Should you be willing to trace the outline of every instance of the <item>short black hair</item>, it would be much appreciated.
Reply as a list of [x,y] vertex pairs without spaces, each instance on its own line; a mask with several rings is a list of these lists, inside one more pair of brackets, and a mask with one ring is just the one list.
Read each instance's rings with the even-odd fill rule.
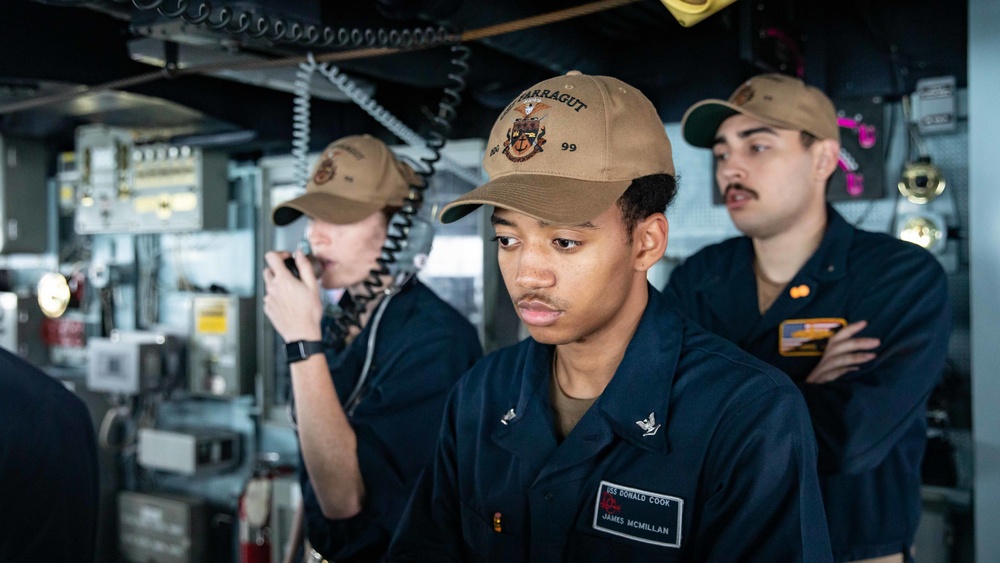
[[644,176],[634,179],[631,184],[619,198],[616,203],[620,210],[622,219],[626,232],[626,240],[630,244],[635,226],[641,221],[656,213],[664,213],[676,194],[677,185],[675,176],[663,173]]

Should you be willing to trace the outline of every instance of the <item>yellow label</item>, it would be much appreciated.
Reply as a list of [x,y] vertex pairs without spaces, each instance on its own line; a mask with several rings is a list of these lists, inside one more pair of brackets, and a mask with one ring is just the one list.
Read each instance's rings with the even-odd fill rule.
[[196,332],[203,334],[223,334],[227,332],[228,326],[228,318],[225,302],[210,302],[196,308]]
[[75,192],[73,186],[69,184],[64,184],[60,186],[60,201],[65,203],[69,203],[73,202],[75,196]]

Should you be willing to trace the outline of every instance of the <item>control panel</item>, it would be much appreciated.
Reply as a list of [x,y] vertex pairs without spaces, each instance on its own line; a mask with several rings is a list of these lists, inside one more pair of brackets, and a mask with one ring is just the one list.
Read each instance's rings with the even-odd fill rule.
[[206,543],[204,539],[207,533],[206,508],[203,501],[183,496],[173,496],[154,495],[125,491],[118,494],[120,549],[123,560],[132,563],[203,563],[206,559]]
[[78,172],[77,205],[75,228],[79,234],[177,232],[219,229],[226,227],[228,192],[228,157],[224,154],[208,152],[197,147],[175,146],[164,143],[136,144],[128,131],[99,125],[82,127],[77,130],[75,163]]

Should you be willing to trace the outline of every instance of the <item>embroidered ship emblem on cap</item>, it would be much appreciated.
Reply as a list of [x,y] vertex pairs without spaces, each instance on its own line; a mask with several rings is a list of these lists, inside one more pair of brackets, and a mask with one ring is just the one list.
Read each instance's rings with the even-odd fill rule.
[[513,109],[525,117],[515,118],[511,127],[507,132],[507,139],[504,143],[503,154],[513,162],[522,162],[528,160],[536,154],[543,151],[542,146],[547,142],[544,138],[545,128],[541,123],[545,116],[533,115],[552,107],[538,100],[528,100]]
[[323,155],[323,159],[320,163],[313,177],[313,182],[316,184],[323,184],[333,179],[336,172],[336,167],[332,158],[333,156],[337,154],[337,150],[332,153]]
[[738,106],[744,105],[754,98],[754,92],[752,85],[748,82],[741,87],[732,97],[732,103]]

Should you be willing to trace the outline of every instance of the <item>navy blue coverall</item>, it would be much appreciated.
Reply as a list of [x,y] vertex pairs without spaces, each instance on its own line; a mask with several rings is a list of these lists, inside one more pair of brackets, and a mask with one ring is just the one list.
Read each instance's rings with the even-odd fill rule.
[[0,349],[0,562],[68,561],[91,562],[94,557],[98,519],[99,487],[97,448],[92,419],[85,404],[62,384],[7,350]]
[[[759,313],[753,264],[754,254],[751,239],[742,236],[705,248],[675,269],[663,294],[702,326],[788,374],[802,391],[810,410],[820,452],[818,463],[835,561],[850,561],[910,551],[921,510],[920,471],[926,440],[926,402],[941,376],[946,356],[951,320],[946,278],[938,262],[922,248],[886,235],[855,229],[828,205],[828,226],[820,246],[763,316]],[[830,383],[808,384],[803,382],[821,358],[828,329],[863,320],[869,324],[859,335],[881,339],[876,358]]]
[[830,549],[815,468],[816,448],[804,400],[786,376],[681,317],[651,286],[647,308],[616,372],[605,390],[561,444],[557,440],[549,392],[553,347],[529,339],[485,357],[459,382],[449,399],[434,462],[421,479],[390,549],[389,561],[557,562],[750,561],[830,561]]
[[[307,533],[312,546],[329,560],[339,562],[381,561],[420,471],[430,463],[448,393],[459,377],[483,355],[476,330],[463,316],[415,278],[393,296],[387,306],[377,331],[373,361],[364,390],[349,420],[357,436],[357,454],[366,489],[366,501],[361,513],[349,519],[331,520],[324,517],[304,463],[300,463],[300,482],[303,492]],[[372,322],[341,352],[327,352],[327,359],[340,401],[345,401],[354,389],[363,368]]]

